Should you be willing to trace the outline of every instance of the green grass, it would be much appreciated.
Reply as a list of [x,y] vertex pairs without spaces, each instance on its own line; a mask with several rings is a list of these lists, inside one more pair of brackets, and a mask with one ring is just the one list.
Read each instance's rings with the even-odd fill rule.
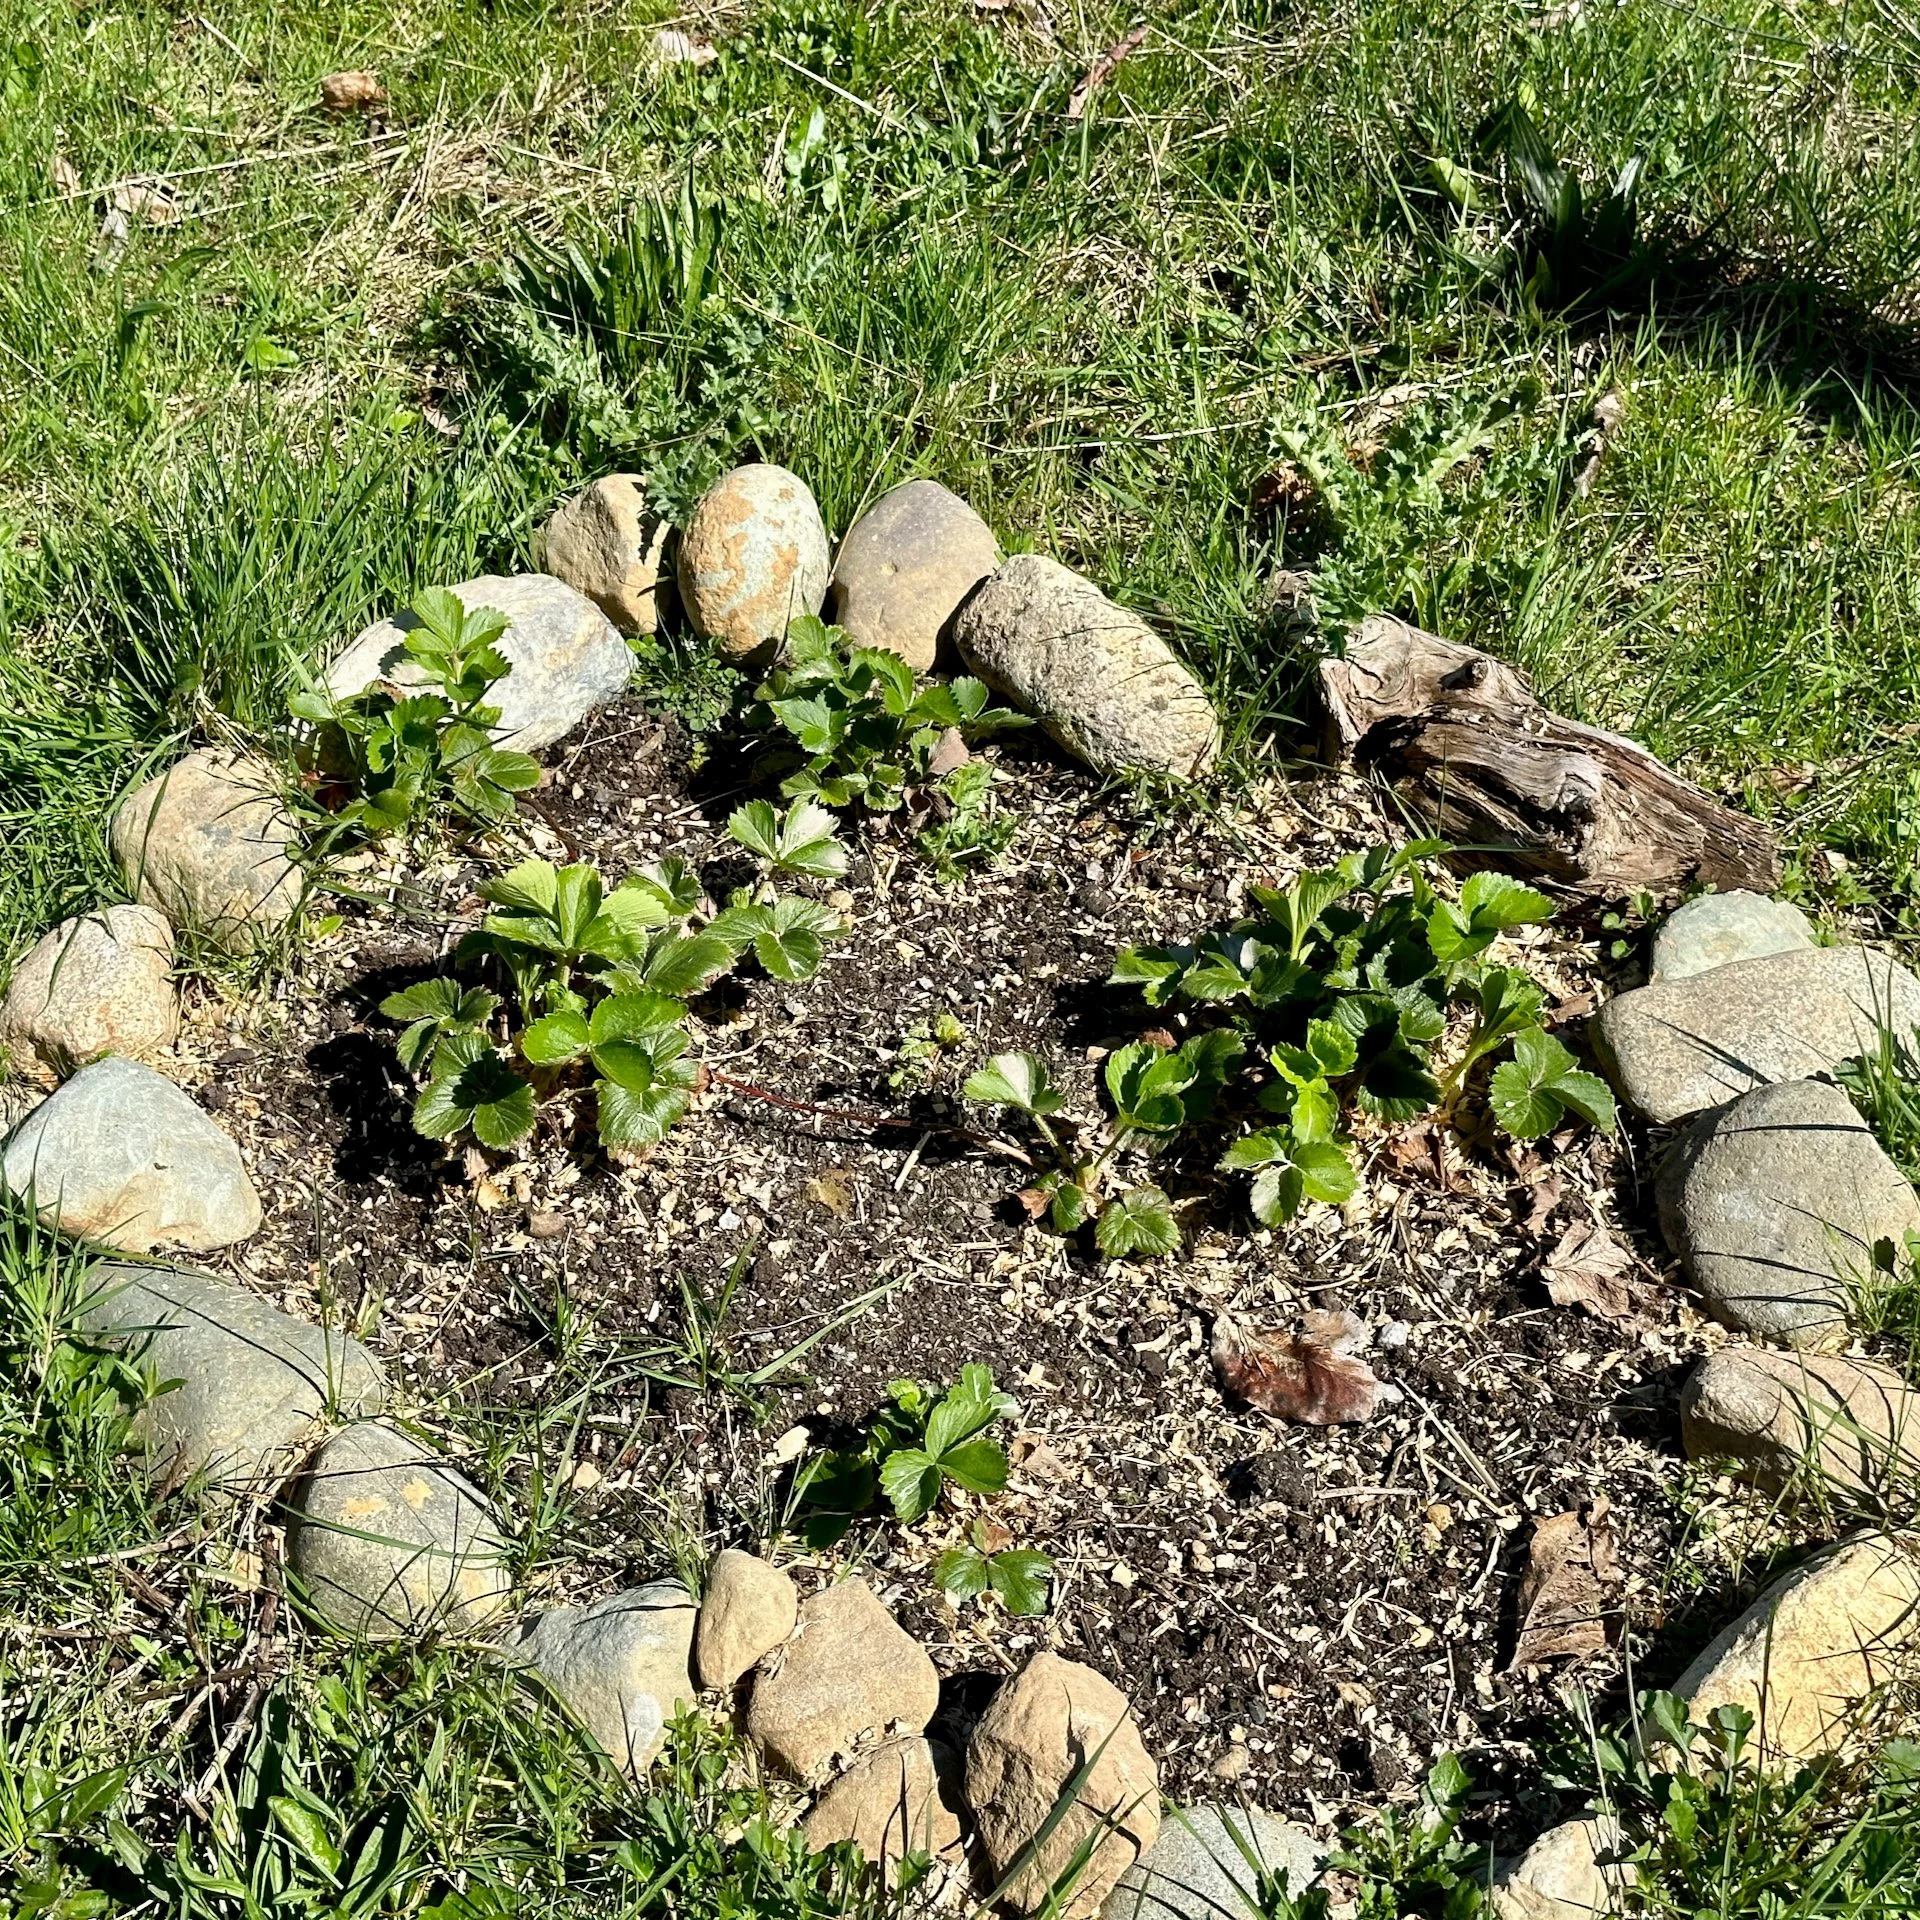
[[[1882,0],[1711,0],[1536,10],[1512,0],[1172,0],[1148,13],[791,0],[718,19],[714,65],[654,71],[653,4],[231,4],[222,12],[17,0],[0,15],[0,962],[57,917],[119,894],[103,831],[113,798],[192,739],[272,739],[291,674],[424,586],[527,563],[547,505],[584,476],[631,466],[677,511],[734,458],[779,458],[809,479],[836,534],[888,483],[929,472],[969,496],[1010,546],[1050,549],[1153,617],[1218,692],[1234,742],[1230,773],[1306,750],[1305,655],[1267,612],[1276,568],[1311,568],[1325,619],[1380,604],[1520,662],[1567,711],[1636,732],[1692,776],[1774,820],[1803,898],[1910,932],[1920,903],[1920,418],[1920,28]],[[223,1736],[191,1702],[202,1671],[252,1643],[260,1602],[213,1577],[221,1542],[143,1558],[194,1514],[140,1490],[115,1452],[140,1384],[60,1338],[66,1255],[9,1228],[0,1427],[0,1661],[0,1872],[113,1890],[25,1910],[108,1911],[134,1875],[168,1913],[256,1912],[226,1881],[285,1891],[281,1911],[827,1911],[844,1893],[707,1776],[704,1749],[643,1805],[457,1649],[349,1653],[297,1636],[201,1820],[184,1802]],[[1545,237],[1474,130],[1523,89],[1548,142],[1598,192],[1640,155],[1638,252],[1609,260],[1590,226]],[[543,1427],[473,1432],[484,1465],[518,1480],[528,1565],[581,1548],[531,1460],[565,1440],[561,1391]],[[162,179],[178,217],[102,247],[102,189],[133,176]],[[392,89],[383,122],[329,122],[312,109],[322,74],[365,64]],[[651,691],[711,722],[719,688],[671,638],[643,662]],[[1593,402],[1616,385],[1627,403],[1589,493],[1574,490]],[[1140,17],[1149,35],[1075,119],[1073,87]],[[1289,513],[1272,504],[1309,456],[1338,484]],[[1741,1898],[1711,1912],[1878,1911]],[[359,1909],[337,1884],[365,1856]],[[1611,308],[1592,288],[1624,265]]]

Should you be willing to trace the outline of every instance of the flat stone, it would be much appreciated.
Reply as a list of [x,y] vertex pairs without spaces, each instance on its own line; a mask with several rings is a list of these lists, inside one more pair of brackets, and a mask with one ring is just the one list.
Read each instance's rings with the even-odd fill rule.
[[344,1427],[317,1452],[288,1501],[287,1562],[314,1606],[336,1627],[351,1635],[382,1639],[434,1626],[471,1633],[500,1613],[510,1594],[506,1544],[481,1493],[423,1443],[383,1423],[369,1420]]
[[938,1674],[923,1647],[901,1628],[863,1580],[854,1577],[830,1586],[801,1603],[794,1633],[757,1673],[749,1702],[745,1729],[779,1769],[806,1785],[823,1780],[835,1756],[850,1750],[863,1736],[923,1732],[938,1702]]
[[728,1548],[713,1559],[702,1599],[695,1643],[695,1668],[703,1688],[731,1689],[746,1672],[788,1637],[797,1622],[798,1594],[790,1577],[751,1554]]
[[[1158,1837],[1145,1855],[1123,1873],[1102,1909],[1101,1920],[1263,1920],[1268,1909],[1259,1898],[1259,1870],[1280,1881],[1295,1900],[1319,1878],[1327,1850],[1305,1831],[1258,1809],[1201,1804],[1168,1812],[1161,1821]],[[1248,1862],[1250,1852],[1260,1869]]]
[[1189,777],[1207,769],[1216,757],[1221,733],[1211,702],[1197,679],[1144,620],[1111,601],[1096,584],[1044,555],[1022,554],[1009,559],[968,600],[953,623],[955,643],[971,670],[1039,721],[1062,746],[1103,774],[1137,768]]
[[1563,1823],[1545,1832],[1497,1876],[1491,1891],[1495,1920],[1586,1920],[1620,1911],[1630,1871],[1624,1866],[1601,1865],[1600,1854],[1618,1849],[1620,1836],[1615,1822],[1583,1818]]
[[303,884],[293,858],[298,833],[277,796],[275,770],[254,757],[208,748],[192,752],[131,794],[117,810],[110,829],[111,849],[136,900],[166,916],[176,928],[190,930],[230,952],[245,952],[270,938],[298,910]]
[[958,1757],[918,1736],[889,1742],[856,1759],[821,1795],[802,1823],[809,1850],[816,1851],[850,1840],[888,1882],[906,1853],[917,1852],[957,1860],[961,1851],[962,1831],[954,1776]]
[[662,555],[668,527],[664,518],[648,513],[642,478],[630,474],[602,478],[560,506],[547,524],[544,541],[545,571],[594,601],[621,633],[652,635],[659,625]]
[[696,1691],[689,1664],[696,1617],[695,1603],[682,1582],[666,1578],[606,1597],[586,1607],[554,1609],[523,1626],[508,1646],[509,1658],[536,1671],[614,1760],[635,1777],[642,1777],[664,1743],[668,1722],[695,1702]]
[[832,574],[833,617],[857,645],[895,652],[920,674],[933,669],[941,642],[963,600],[995,569],[1000,552],[993,531],[970,506],[935,480],[919,479],[891,489],[863,514],[842,540]]
[[[500,710],[495,739],[502,747],[534,752],[567,736],[591,711],[624,693],[632,673],[632,652],[600,608],[583,593],[546,573],[479,577],[450,588],[469,612],[485,607],[507,615],[510,624],[496,643],[510,670],[490,691],[489,702]],[[366,629],[328,666],[325,686],[336,699],[350,698],[383,678],[404,687],[422,687],[429,679],[404,651],[404,636],[420,623],[405,610]]]
[[1092,1669],[1044,1651],[997,1690],[974,1730],[967,1755],[966,1797],[996,1885],[1007,1875],[1054,1814],[1064,1790],[1096,1752],[1100,1755],[1079,1785],[1077,1798],[1032,1852],[1002,1896],[1010,1907],[1028,1915],[1042,1909],[1084,1843],[1093,1847],[1061,1911],[1067,1920],[1096,1914],[1126,1869],[1155,1846],[1161,1827],[1158,1778],[1125,1695]]
[[1744,1332],[1798,1347],[1834,1346],[1846,1336],[1850,1286],[1870,1277],[1875,1243],[1920,1228],[1920,1202],[1841,1090],[1823,1081],[1792,1081],[1755,1090],[1703,1118],[1671,1146],[1655,1188],[1663,1230],[1715,1318]]
[[1755,1716],[1757,1745],[1768,1755],[1805,1760],[1849,1745],[1861,1707],[1911,1664],[1911,1647],[1920,1629],[1920,1569],[1915,1568],[1915,1537],[1871,1535],[1842,1541],[1776,1581],[1710,1644],[1677,1680],[1672,1690],[1690,1702],[1690,1717],[1697,1722],[1722,1705],[1739,1705]]
[[1819,1491],[1823,1485],[1850,1493],[1875,1493],[1920,1481],[1920,1397],[1893,1368],[1866,1361],[1737,1345],[1703,1358],[1683,1387],[1679,1405],[1683,1443],[1690,1459],[1738,1459],[1748,1479],[1768,1492]]
[[377,1415],[385,1401],[385,1382],[376,1358],[350,1335],[303,1321],[218,1278],[178,1268],[106,1264],[93,1270],[79,1316],[80,1330],[148,1367],[158,1381],[178,1383],[150,1400],[137,1417],[135,1431],[151,1475],[164,1481],[193,1475],[226,1490],[269,1486],[293,1471],[329,1423]]
[[1812,924],[1800,910],[1787,902],[1743,890],[1703,895],[1682,905],[1662,924],[1654,940],[1648,983],[1687,979],[1731,963],[1782,952],[1813,950],[1816,944]]
[[41,1220],[67,1233],[122,1252],[144,1253],[163,1246],[203,1252],[250,1237],[262,1223],[262,1207],[235,1144],[185,1092],[144,1063],[111,1055],[83,1067],[0,1141],[0,1186],[22,1196],[31,1191]]
[[722,477],[696,506],[680,542],[678,576],[683,603],[697,633],[712,639],[723,653],[739,659],[773,654],[794,618],[820,613],[831,572],[827,537],[815,498],[800,477],[777,465],[757,463],[739,467]]
[[14,967],[0,1012],[0,1045],[14,1065],[50,1086],[86,1062],[109,1052],[150,1062],[173,1044],[179,1030],[179,1000],[172,976],[175,947],[173,930],[165,915],[148,906],[121,904],[69,918],[45,935]]
[[1664,981],[1617,996],[1596,1015],[1591,1031],[1597,1053],[1619,1092],[1634,1108],[1655,1122],[1671,1122],[1714,1107],[1757,1086],[1812,1077],[1873,1047],[1882,1018],[1903,1035],[1920,1021],[1920,980],[1885,956],[1856,946],[1775,953],[1728,963],[1685,979]]

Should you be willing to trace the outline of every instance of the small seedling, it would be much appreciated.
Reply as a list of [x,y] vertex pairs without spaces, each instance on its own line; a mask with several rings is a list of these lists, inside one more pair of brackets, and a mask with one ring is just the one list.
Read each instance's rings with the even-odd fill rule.
[[450,589],[423,590],[410,608],[414,623],[400,643],[408,663],[431,691],[410,691],[387,679],[343,700],[313,682],[290,696],[292,715],[318,729],[313,752],[318,780],[343,796],[336,819],[373,839],[420,829],[452,813],[485,826],[511,814],[515,795],[537,785],[541,769],[529,755],[495,745],[500,710],[487,696],[510,669],[495,643],[510,625],[506,615],[490,608],[467,609]]
[[969,863],[989,863],[1007,849],[1018,827],[1013,815],[1000,811],[993,797],[993,768],[989,762],[974,759],[947,774],[934,792],[933,821],[919,832],[915,842],[942,882],[958,880]]
[[996,1530],[982,1516],[976,1517],[970,1530],[970,1543],[947,1550],[935,1564],[933,1581],[959,1605],[992,1591],[1012,1615],[1035,1616],[1046,1612],[1047,1586],[1055,1569],[1051,1558],[1038,1550],[995,1547]]
[[772,872],[803,874],[818,878],[842,878],[848,872],[848,856],[837,836],[834,817],[812,799],[802,798],[781,816],[771,804],[761,799],[743,805],[729,817],[729,829],[736,841],[760,858]]

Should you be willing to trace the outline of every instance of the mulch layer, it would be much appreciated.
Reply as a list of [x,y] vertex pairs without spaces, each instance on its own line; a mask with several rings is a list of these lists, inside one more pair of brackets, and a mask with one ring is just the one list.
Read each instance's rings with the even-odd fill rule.
[[[1044,1645],[1095,1665],[1131,1694],[1170,1793],[1245,1796],[1280,1813],[1317,1820],[1410,1788],[1437,1752],[1458,1749],[1487,1786],[1529,1777],[1532,1746],[1567,1680],[1606,1696],[1671,1675],[1730,1604],[1700,1605],[1699,1502],[1683,1503],[1674,1398],[1688,1364],[1716,1337],[1668,1281],[1644,1188],[1644,1142],[1578,1133],[1526,1149],[1406,1128],[1368,1132],[1361,1196],[1272,1232],[1250,1221],[1241,1184],[1210,1171],[1218,1144],[1160,1171],[1188,1231],[1175,1258],[1115,1262],[1031,1225],[1015,1197],[1023,1169],[941,1129],[997,1124],[959,1102],[959,1082],[992,1050],[1024,1046],[1048,1057],[1091,1122],[1099,1057],[1167,1019],[1106,981],[1116,949],[1139,939],[1189,937],[1235,914],[1248,880],[1279,879],[1385,836],[1385,812],[1351,779],[1273,780],[1225,808],[1167,824],[1024,741],[1003,756],[998,791],[1021,825],[1007,856],[955,885],[937,883],[900,826],[850,835],[849,934],[810,983],[740,977],[697,1004],[694,1047],[717,1078],[667,1143],[625,1168],[543,1126],[517,1160],[467,1163],[414,1136],[381,996],[432,971],[480,913],[478,860],[340,876],[340,927],[311,953],[312,980],[262,1004],[197,1010],[198,1095],[240,1139],[268,1210],[266,1230],[230,1257],[235,1275],[297,1312],[338,1316],[385,1354],[407,1405],[457,1453],[485,1450],[524,1503],[536,1468],[569,1495],[545,1587],[570,1598],[661,1572],[668,1556],[756,1538],[782,1511],[802,1424],[816,1443],[855,1432],[899,1375],[945,1384],[976,1360],[1021,1401],[1011,1486],[991,1517],[1058,1563],[1054,1608],[1039,1620],[947,1604],[928,1576],[969,1516],[940,1512],[912,1531],[879,1522],[844,1543],[950,1679],[944,1713],[961,1724],[996,1677]],[[552,755],[531,849],[594,858],[610,879],[670,852],[694,861],[716,898],[748,875],[721,829],[745,781],[629,700]],[[1350,1308],[1383,1338],[1373,1363],[1402,1396],[1365,1425],[1291,1428],[1225,1399],[1208,1355],[1216,1310],[1279,1326],[1309,1306]],[[1511,1671],[1533,1523],[1600,1503],[1619,1559],[1604,1653]],[[1617,1320],[1550,1302],[1544,1264],[1595,1229],[1630,1257],[1639,1311]],[[1527,949],[1569,1017],[1589,1007],[1599,947],[1556,928]],[[933,1040],[942,1013],[967,1037]],[[786,1547],[799,1571],[831,1564]]]

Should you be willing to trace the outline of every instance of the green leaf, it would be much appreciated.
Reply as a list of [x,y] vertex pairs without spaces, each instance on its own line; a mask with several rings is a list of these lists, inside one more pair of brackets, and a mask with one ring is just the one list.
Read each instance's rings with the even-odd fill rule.
[[770,802],[756,799],[737,808],[728,820],[728,831],[738,843],[769,862],[777,860],[779,840],[779,817]]
[[690,1103],[690,1080],[683,1084],[677,1073],[657,1074],[645,1091],[634,1091],[608,1079],[596,1082],[599,1139],[609,1147],[634,1148],[656,1144],[683,1117]]
[[1107,1202],[1095,1223],[1095,1239],[1102,1252],[1115,1259],[1132,1254],[1165,1255],[1174,1252],[1180,1244],[1179,1230],[1173,1218],[1166,1194],[1156,1187],[1142,1185]]
[[970,1546],[961,1546],[947,1550],[936,1561],[932,1576],[935,1584],[958,1604],[976,1598],[987,1589],[989,1580],[987,1559],[979,1550]]
[[331,1880],[337,1873],[342,1855],[328,1823],[316,1810],[289,1795],[269,1795],[268,1803],[275,1821],[309,1863],[320,1868]]
[[987,1580],[1012,1615],[1030,1617],[1044,1614],[1047,1606],[1047,1585],[1054,1571],[1053,1562],[1045,1553],[1025,1549],[1012,1549],[990,1557],[987,1567]]
[[479,890],[486,900],[515,912],[548,919],[556,918],[559,895],[559,872],[551,862],[536,858],[520,863],[505,874],[483,883]]
[[1518,1139],[1534,1138],[1552,1130],[1570,1109],[1604,1130],[1611,1130],[1617,1117],[1612,1093],[1597,1077],[1578,1069],[1573,1054],[1556,1038],[1537,1026],[1515,1036],[1513,1057],[1496,1068],[1489,1084],[1489,1101],[1497,1121]]
[[656,992],[616,993],[602,1000],[593,1008],[588,1036],[595,1046],[618,1040],[650,1038],[679,1027],[687,1014],[684,1004],[668,995]]
[[736,810],[728,822],[733,837],[778,870],[804,873],[823,878],[839,878],[848,871],[848,854],[838,838],[833,817],[811,798],[802,798],[781,818],[767,801],[753,801]]
[[399,1021],[428,1020],[477,1026],[486,1020],[497,1003],[496,996],[477,989],[467,989],[449,977],[439,976],[387,995],[379,1004],[382,1015]]
[[1052,1190],[1050,1221],[1056,1233],[1069,1234],[1077,1230],[1093,1215],[1093,1198],[1077,1180],[1059,1178]]
[[534,1128],[536,1110],[533,1089],[513,1071],[498,1053],[490,1051],[461,1073],[455,1096],[468,1111],[468,1122],[478,1143],[498,1151],[526,1137]]
[[881,1489],[894,1508],[896,1516],[903,1523],[912,1524],[925,1516],[938,1500],[943,1482],[941,1469],[925,1451],[908,1448],[890,1454],[880,1468]]
[[1305,1051],[1312,1059],[1319,1074],[1330,1081],[1351,1071],[1357,1063],[1358,1049],[1354,1036],[1336,1021],[1317,1017],[1308,1022]]
[[948,1449],[938,1456],[937,1470],[967,1491],[978,1494],[993,1494],[1004,1490],[1008,1473],[1008,1462],[1004,1448],[989,1438],[975,1438]]
[[1566,1106],[1580,1115],[1602,1132],[1613,1133],[1617,1122],[1617,1110],[1613,1092],[1602,1078],[1588,1072],[1575,1070],[1561,1074],[1553,1083],[1553,1091]]
[[1474,928],[1492,927],[1504,930],[1520,925],[1543,923],[1552,919],[1555,909],[1551,898],[1503,873],[1489,869],[1472,874],[1462,888],[1461,906]]
[[465,608],[458,596],[449,589],[441,587],[428,587],[420,591],[412,601],[411,612],[422,624],[430,637],[448,644],[459,644],[465,619]]
[[1222,1171],[1247,1171],[1278,1163],[1291,1164],[1291,1142],[1286,1134],[1278,1130],[1268,1129],[1249,1133],[1232,1142],[1218,1163]]
[[625,971],[637,985],[681,1000],[705,987],[732,965],[737,951],[728,939],[711,927],[696,935],[666,935],[657,937],[642,962]]
[[797,897],[784,897],[773,903],[767,924],[753,935],[754,953],[769,975],[786,983],[810,979],[824,962],[824,939],[843,931],[843,923],[829,910],[812,901]]
[[1007,1052],[994,1055],[962,1085],[963,1096],[974,1103],[1007,1106],[1030,1115],[1044,1117],[1060,1111],[1065,1097],[1053,1086],[1046,1063],[1030,1052]]
[[577,1012],[567,1011],[550,1014],[530,1024],[521,1035],[521,1054],[533,1066],[555,1065],[576,1058],[588,1049],[589,1032],[587,1019]]

